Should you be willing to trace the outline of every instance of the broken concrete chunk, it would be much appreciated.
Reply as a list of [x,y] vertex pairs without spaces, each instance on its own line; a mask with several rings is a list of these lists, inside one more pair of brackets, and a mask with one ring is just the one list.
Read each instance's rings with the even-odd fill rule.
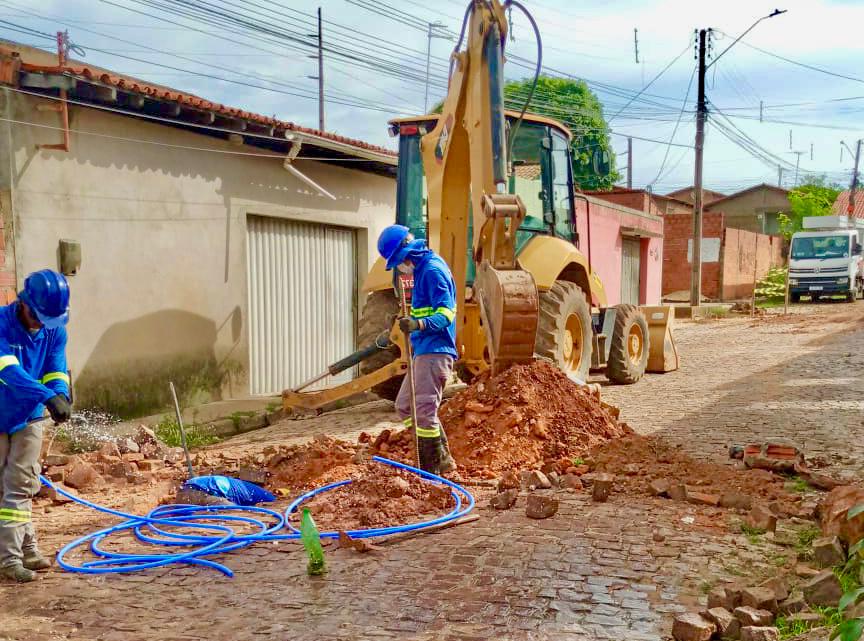
[[772,590],[778,603],[786,599],[789,595],[789,590],[787,582],[783,576],[775,576],[761,583],[759,587]]
[[76,461],[66,472],[64,483],[70,487],[81,490],[89,488],[100,482],[101,478],[93,466],[83,461]]
[[677,501],[681,501],[686,500],[687,494],[686,486],[680,483],[676,483],[671,485],[667,493],[670,498]]
[[490,506],[495,509],[500,510],[510,509],[516,502],[518,495],[518,489],[508,489],[494,495],[490,500]]
[[778,610],[779,614],[786,615],[792,614],[804,610],[807,606],[802,593],[797,593],[790,596],[782,602],[778,604]]
[[528,480],[528,485],[538,489],[549,489],[552,485],[546,474],[539,470],[532,470],[529,475]]
[[760,610],[766,610],[775,614],[778,610],[777,598],[774,589],[767,587],[751,587],[743,590],[741,602],[743,606],[748,606]]
[[720,501],[720,496],[706,493],[691,491],[686,492],[688,502],[690,503],[699,505],[718,506]]
[[122,461],[110,466],[106,472],[113,478],[126,478],[128,475],[133,474],[137,471],[137,468],[134,464],[127,461]]
[[673,624],[672,634],[674,641],[709,641],[716,630],[716,625],[712,622],[695,613],[687,613],[677,616]]
[[774,627],[750,626],[741,628],[741,641],[780,641],[780,637],[778,629]]
[[649,493],[653,496],[667,496],[671,485],[668,479],[656,479],[649,482],[648,489]]
[[120,455],[120,452],[117,445],[112,441],[105,441],[97,452],[97,460],[105,462],[116,462],[115,459],[119,459]]
[[720,506],[727,509],[750,510],[752,506],[752,498],[751,496],[735,492],[726,492],[721,495],[720,500]]
[[527,496],[526,516],[533,519],[544,519],[553,516],[557,513],[559,505],[558,501],[555,497],[536,494],[531,494]]
[[729,610],[734,610],[735,604],[733,600],[723,586],[713,588],[710,592],[709,591],[707,605],[709,610],[714,609],[721,608]]
[[750,606],[742,606],[735,608],[733,615],[741,622],[742,626],[762,626],[769,625],[774,621],[774,616],[770,611],[757,609]]
[[578,490],[583,490],[583,485],[582,481],[578,475],[569,472],[561,477],[559,485],[561,489]]
[[503,473],[497,484],[497,489],[499,493],[510,489],[519,489],[521,484],[519,476],[515,471],[509,470]]
[[123,454],[131,452],[136,453],[140,451],[138,444],[131,438],[127,437],[120,439],[117,443],[118,449],[122,455]]
[[158,444],[158,440],[153,430],[144,425],[140,425],[133,440],[139,445],[139,447],[145,444]]
[[44,458],[43,463],[44,467],[56,467],[68,465],[70,462],[70,457],[65,455],[52,454],[54,455],[49,455]]
[[832,570],[827,569],[805,582],[802,586],[803,595],[806,602],[812,606],[825,606],[832,607],[837,605],[842,595],[842,589],[839,580],[835,575]]
[[819,574],[820,571],[805,564],[800,563],[795,566],[795,573],[798,577],[802,578],[809,579]]
[[757,504],[752,507],[745,520],[748,526],[755,529],[763,531],[774,531],[777,523],[777,517],[768,508],[761,504]]
[[827,568],[842,564],[846,561],[846,555],[844,549],[837,536],[830,536],[814,540],[812,545],[813,549],[814,559],[820,568]]
[[611,493],[614,481],[614,476],[610,474],[602,473],[595,476],[592,491],[592,499],[597,502],[605,502]]
[[737,638],[740,633],[740,622],[728,609],[721,607],[710,608],[702,615],[715,624],[717,633],[722,638]]

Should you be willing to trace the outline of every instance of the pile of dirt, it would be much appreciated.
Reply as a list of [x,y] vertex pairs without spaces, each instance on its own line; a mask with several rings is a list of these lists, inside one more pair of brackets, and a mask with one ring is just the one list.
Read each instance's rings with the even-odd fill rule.
[[[461,470],[469,476],[493,478],[503,471],[535,468],[549,464],[562,472],[573,465],[573,459],[587,453],[590,449],[608,441],[632,433],[626,425],[618,422],[615,409],[603,404],[597,395],[571,381],[562,371],[544,360],[525,365],[514,365],[495,377],[484,374],[442,406],[439,415],[446,432],[452,453]],[[412,433],[404,431],[383,433],[371,444],[373,452],[410,461],[414,447]],[[371,441],[368,436],[361,436],[361,440]]]
[[320,530],[344,530],[399,525],[417,521],[428,515],[447,513],[455,504],[449,489],[423,481],[416,475],[374,462],[362,466],[357,477],[349,484],[321,494],[303,505],[310,510]]
[[610,442],[593,450],[587,459],[593,471],[616,474],[616,490],[635,495],[649,494],[649,484],[656,480],[665,480],[673,484],[683,484],[691,491],[706,495],[719,497],[732,494],[750,497],[756,501],[773,504],[778,511],[791,515],[798,514],[802,498],[800,494],[790,493],[784,489],[785,477],[762,469],[742,469],[731,466],[697,460],[659,438],[632,435]]
[[319,435],[306,444],[272,448],[265,452],[268,458],[265,463],[269,475],[268,484],[274,490],[282,489],[301,490],[309,489],[337,481],[359,477],[365,468],[364,461],[355,444],[323,435]]

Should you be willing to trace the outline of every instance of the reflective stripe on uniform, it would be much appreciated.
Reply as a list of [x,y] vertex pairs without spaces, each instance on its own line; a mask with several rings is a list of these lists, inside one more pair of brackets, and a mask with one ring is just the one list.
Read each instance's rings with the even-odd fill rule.
[[433,426],[425,428],[417,427],[416,429],[416,433],[419,438],[439,438],[441,434],[439,426]]
[[413,419],[410,417],[406,418],[401,422],[408,428],[411,428],[413,425]]
[[20,362],[15,356],[11,355],[5,356],[0,356],[0,371],[9,366],[20,366]]
[[51,372],[46,374],[42,377],[41,382],[43,385],[55,380],[60,380],[64,382],[68,385],[70,384],[70,380],[69,376],[65,373],[61,372]]
[[437,307],[434,312],[436,314],[441,314],[445,316],[451,323],[454,319],[456,314],[455,310],[445,307]]
[[430,307],[414,308],[412,306],[410,315],[415,318],[425,318],[437,314],[443,314],[450,322],[454,319],[456,314],[455,310],[447,307],[442,307],[434,308]]
[[28,511],[12,509],[13,508],[0,508],[0,521],[27,522],[31,521],[31,513]]

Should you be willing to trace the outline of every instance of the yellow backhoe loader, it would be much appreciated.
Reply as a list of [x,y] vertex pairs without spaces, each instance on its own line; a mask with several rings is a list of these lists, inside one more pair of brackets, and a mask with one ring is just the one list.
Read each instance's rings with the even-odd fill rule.
[[[491,367],[494,373],[512,364],[529,362],[538,357],[549,359],[574,379],[585,381],[591,369],[604,369],[608,378],[616,383],[633,384],[647,371],[664,372],[678,368],[678,358],[672,334],[670,307],[608,306],[604,286],[580,249],[576,229],[570,130],[555,120],[526,113],[530,95],[522,112],[505,111],[503,95],[503,50],[508,28],[505,12],[512,6],[525,12],[534,27],[538,45],[538,76],[542,50],[535,22],[517,1],[472,0],[467,9],[460,37],[452,56],[449,89],[440,114],[390,121],[391,134],[399,136],[396,222],[410,228],[415,237],[422,237],[446,260],[464,297],[457,314],[458,373],[464,381]],[[362,285],[367,299],[360,323],[358,342],[363,348],[299,387],[282,393],[286,408],[315,408],[369,388],[386,398],[394,399],[407,368],[405,344],[396,322],[398,304],[393,281],[379,258]],[[316,392],[302,392],[310,383],[358,364],[362,375],[346,384]]]

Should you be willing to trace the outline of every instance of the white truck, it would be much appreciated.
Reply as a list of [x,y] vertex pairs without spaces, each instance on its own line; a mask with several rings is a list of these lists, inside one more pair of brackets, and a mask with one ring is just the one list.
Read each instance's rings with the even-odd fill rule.
[[789,293],[791,302],[799,302],[802,296],[809,296],[814,303],[823,297],[843,296],[851,303],[864,289],[864,261],[861,256],[864,243],[864,220],[845,216],[818,216],[803,218],[803,231],[794,233],[791,243],[789,262]]

